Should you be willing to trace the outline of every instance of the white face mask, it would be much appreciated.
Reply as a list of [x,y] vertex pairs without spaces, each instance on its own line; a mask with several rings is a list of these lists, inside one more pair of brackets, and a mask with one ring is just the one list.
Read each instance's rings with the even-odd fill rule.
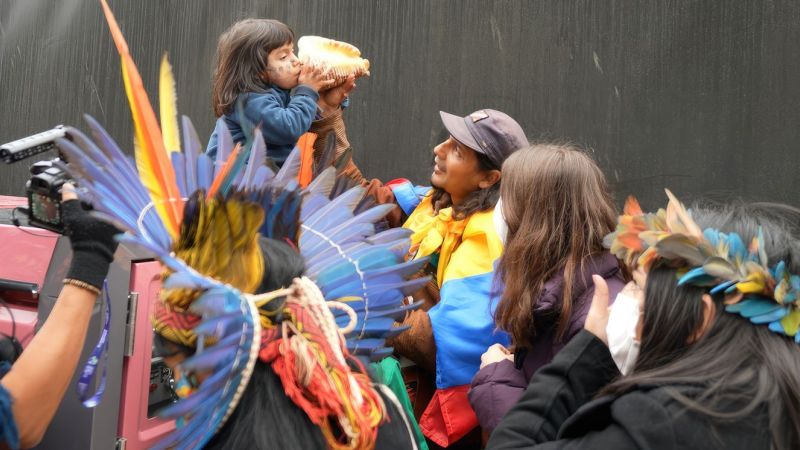
[[505,246],[508,232],[508,227],[502,212],[502,199],[498,197],[498,200],[493,212],[493,220],[495,231],[503,244]]
[[609,349],[614,360],[621,373],[625,375],[629,374],[633,368],[639,353],[640,342],[636,338],[636,331],[640,315],[639,301],[634,297],[621,292],[616,298],[611,308],[606,329],[608,339]]

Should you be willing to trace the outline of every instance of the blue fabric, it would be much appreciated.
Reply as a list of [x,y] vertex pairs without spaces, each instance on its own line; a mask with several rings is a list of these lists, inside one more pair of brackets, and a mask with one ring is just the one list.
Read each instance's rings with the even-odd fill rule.
[[428,311],[437,348],[436,367],[436,382],[438,390],[454,386],[469,384],[479,369],[481,356],[493,343],[500,343],[507,347],[510,339],[506,333],[496,329],[493,315],[498,301],[489,299],[492,288],[494,272],[446,281],[440,291],[440,302]]
[[10,449],[15,450],[19,448],[19,434],[14,419],[12,408],[12,400],[7,390],[0,384],[0,442],[5,443]]
[[406,215],[410,215],[420,203],[422,198],[430,191],[431,187],[427,186],[414,186],[409,180],[398,185],[393,185],[391,189],[397,203]]
[[[250,93],[242,94],[237,100],[242,102],[245,119],[254,126],[259,126],[267,146],[267,156],[273,159],[278,166],[282,165],[300,137],[309,130],[317,111],[318,93],[306,85],[299,85],[290,92],[274,86],[262,93]],[[232,136],[234,143],[245,142],[245,134],[242,128],[242,123],[238,106],[234,106],[232,113],[222,116]],[[218,138],[215,130],[211,136],[205,153],[213,159],[217,156]]]

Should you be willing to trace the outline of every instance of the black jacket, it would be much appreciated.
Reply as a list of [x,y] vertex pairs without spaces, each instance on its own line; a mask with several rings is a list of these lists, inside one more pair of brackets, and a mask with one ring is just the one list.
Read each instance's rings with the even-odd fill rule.
[[501,421],[490,437],[487,449],[695,449],[769,449],[771,441],[767,416],[762,412],[754,418],[729,424],[713,424],[700,415],[689,411],[669,395],[668,390],[673,389],[691,397],[693,389],[684,387],[642,387],[619,396],[606,396],[593,400],[596,392],[620,375],[605,344],[587,331],[581,331],[549,364],[541,368],[533,377],[522,398]]

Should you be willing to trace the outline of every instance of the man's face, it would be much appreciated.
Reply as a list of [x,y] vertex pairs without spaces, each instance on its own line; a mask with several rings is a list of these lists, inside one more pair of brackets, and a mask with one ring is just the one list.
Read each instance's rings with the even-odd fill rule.
[[433,151],[434,155],[434,170],[431,176],[431,185],[444,190],[455,199],[461,199],[479,189],[479,183],[483,178],[479,165],[476,152],[462,144],[450,136],[447,140],[436,146]]
[[302,65],[294,52],[293,42],[290,42],[271,51],[268,55],[267,73],[268,81],[282,89],[292,89],[298,85],[298,79]]

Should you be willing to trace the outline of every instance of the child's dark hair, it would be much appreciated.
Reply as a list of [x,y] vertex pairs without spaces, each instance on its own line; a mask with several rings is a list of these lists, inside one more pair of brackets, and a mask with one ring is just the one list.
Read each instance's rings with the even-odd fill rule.
[[268,54],[277,48],[294,41],[294,33],[288,26],[277,20],[265,19],[245,19],[234,24],[220,36],[216,53],[216,62],[212,80],[212,102],[215,115],[220,116],[230,112],[240,94],[246,92],[262,92],[267,89],[264,77],[267,68]]

